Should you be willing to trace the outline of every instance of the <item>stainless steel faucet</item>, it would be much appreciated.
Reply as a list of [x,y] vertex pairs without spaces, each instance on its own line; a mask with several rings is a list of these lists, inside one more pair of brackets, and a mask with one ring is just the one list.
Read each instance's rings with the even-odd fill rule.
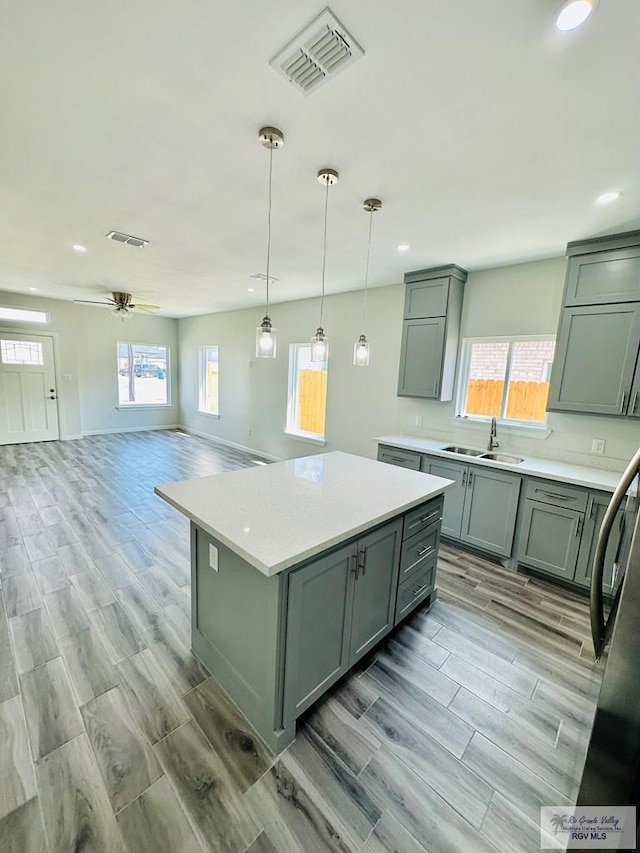
[[491,422],[489,439],[488,444],[488,450],[490,452],[499,447],[499,443],[497,440],[497,422],[495,417],[492,417]]

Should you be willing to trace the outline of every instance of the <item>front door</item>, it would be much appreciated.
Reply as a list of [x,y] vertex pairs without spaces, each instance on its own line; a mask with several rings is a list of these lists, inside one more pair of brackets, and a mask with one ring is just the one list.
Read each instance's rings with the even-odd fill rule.
[[0,445],[55,440],[59,438],[57,398],[52,338],[34,335],[0,332]]

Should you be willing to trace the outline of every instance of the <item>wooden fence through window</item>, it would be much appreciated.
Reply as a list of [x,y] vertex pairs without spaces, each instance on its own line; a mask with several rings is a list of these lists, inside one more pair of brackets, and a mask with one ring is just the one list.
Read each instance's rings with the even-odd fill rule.
[[[541,422],[545,420],[549,389],[549,382],[536,382],[514,381],[509,383],[506,414],[507,418],[517,420]],[[504,380],[497,380],[469,379],[465,413],[469,415],[500,416],[504,387]]]
[[323,436],[325,432],[325,422],[327,387],[327,370],[300,370],[298,378],[298,423],[297,428],[302,431],[309,432]]

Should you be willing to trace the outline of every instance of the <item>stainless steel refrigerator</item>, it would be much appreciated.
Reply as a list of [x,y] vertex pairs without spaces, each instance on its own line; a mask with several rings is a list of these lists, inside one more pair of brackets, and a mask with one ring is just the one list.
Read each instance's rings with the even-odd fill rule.
[[[606,663],[577,802],[578,806],[595,805],[635,805],[638,815],[640,794],[640,521],[638,513],[638,475],[640,471],[640,449],[631,461],[621,478],[603,520],[592,570],[590,605],[592,634],[596,656]],[[606,552],[616,523],[623,523],[626,529],[618,541],[622,543],[619,554],[615,555],[611,596],[606,595],[603,588]]]

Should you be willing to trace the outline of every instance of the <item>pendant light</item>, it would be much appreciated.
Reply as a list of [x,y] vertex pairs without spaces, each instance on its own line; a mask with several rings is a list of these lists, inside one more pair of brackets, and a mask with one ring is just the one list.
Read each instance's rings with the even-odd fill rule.
[[311,341],[311,362],[326,362],[328,358],[328,340],[323,329],[323,319],[325,288],[326,254],[327,246],[327,220],[329,187],[335,185],[339,179],[338,171],[328,168],[322,168],[316,176],[320,184],[325,186],[324,224],[323,235],[323,248],[320,317],[319,325]]
[[376,211],[380,210],[382,206],[381,200],[374,198],[367,198],[363,204],[363,209],[369,213],[369,224],[364,287],[362,317],[362,332],[358,340],[354,345],[353,365],[358,366],[368,366],[370,362],[370,347],[364,332],[366,317],[366,309],[368,286],[369,269],[373,215]]
[[265,315],[261,323],[256,330],[256,336],[255,357],[260,358],[276,358],[276,330],[272,325],[269,313],[269,289],[271,281],[270,274],[271,228],[272,196],[272,176],[273,150],[283,147],[284,143],[283,133],[279,129],[272,127],[263,127],[259,132],[259,141],[261,145],[269,150],[268,197],[268,228],[265,284],[266,288],[266,302]]

